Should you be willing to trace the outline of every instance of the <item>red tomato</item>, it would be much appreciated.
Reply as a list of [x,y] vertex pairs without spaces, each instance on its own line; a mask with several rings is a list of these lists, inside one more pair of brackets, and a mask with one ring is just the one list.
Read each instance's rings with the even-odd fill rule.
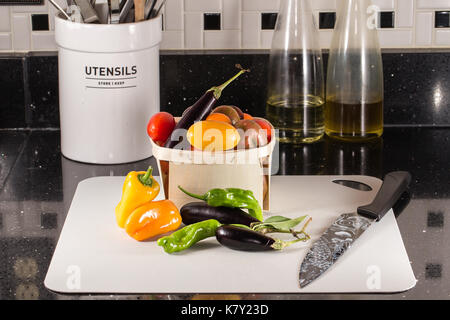
[[259,124],[263,130],[266,130],[267,134],[267,142],[270,142],[271,140],[272,127],[270,123],[270,122],[263,118],[259,118],[255,117],[252,119]]
[[159,145],[163,145],[171,134],[174,128],[176,123],[174,117],[170,113],[164,112],[159,112],[152,116],[148,123],[147,128],[147,132],[149,136],[153,141]]

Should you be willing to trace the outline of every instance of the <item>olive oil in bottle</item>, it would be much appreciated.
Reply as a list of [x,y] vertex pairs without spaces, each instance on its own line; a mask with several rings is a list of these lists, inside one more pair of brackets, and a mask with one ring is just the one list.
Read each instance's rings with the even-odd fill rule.
[[323,66],[322,52],[318,43],[318,32],[314,22],[314,16],[310,6],[310,0],[283,0],[281,4],[272,41],[269,63],[269,74],[268,91],[266,103],[266,117],[278,131],[278,140],[283,143],[310,143],[318,140],[324,135],[324,118],[323,114],[325,100]]
[[279,131],[279,141],[283,143],[310,143],[318,140],[324,135],[324,102],[321,97],[309,96],[305,98],[298,97],[295,99],[280,99],[280,97],[272,96],[267,100],[266,117]]
[[383,134],[383,103],[381,99],[379,100],[381,101],[372,103],[341,103],[330,100],[327,100],[325,110],[325,117],[327,125],[326,129],[326,133],[328,136],[345,140],[364,140],[379,137]]
[[327,78],[327,87],[325,113],[325,131],[328,136],[344,140],[361,141],[381,136],[383,131],[383,99],[384,95],[382,59],[377,30],[377,22],[378,12],[374,10],[370,0],[348,0],[339,2],[338,15],[329,54]]

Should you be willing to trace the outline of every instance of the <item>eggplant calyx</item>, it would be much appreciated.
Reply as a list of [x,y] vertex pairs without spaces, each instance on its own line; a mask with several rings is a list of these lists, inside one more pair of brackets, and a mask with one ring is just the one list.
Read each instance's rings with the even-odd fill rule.
[[291,245],[292,244],[302,241],[306,241],[311,237],[307,236],[306,238],[306,236],[303,238],[299,238],[295,240],[288,241],[284,241],[279,239],[274,239],[273,238],[274,242],[271,246],[274,250],[281,250]]
[[222,85],[213,87],[206,91],[208,92],[212,91],[215,99],[218,100],[220,99],[222,91],[232,82],[242,74],[246,72],[250,72],[250,70],[248,69],[243,69],[241,65],[237,64],[236,63],[236,67],[241,70],[234,76],[224,83]]

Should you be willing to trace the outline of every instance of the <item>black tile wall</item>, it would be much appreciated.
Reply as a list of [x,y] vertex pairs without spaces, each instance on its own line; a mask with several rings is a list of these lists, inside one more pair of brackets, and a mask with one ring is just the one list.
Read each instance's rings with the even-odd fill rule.
[[395,23],[394,21],[395,17],[395,13],[393,12],[380,12],[379,21],[379,27],[382,28],[393,28],[395,27]]
[[32,29],[34,31],[48,31],[49,29],[49,21],[48,14],[33,14],[31,15]]
[[261,29],[266,30],[271,30],[275,29],[277,17],[277,13],[262,13],[261,16]]
[[59,110],[58,106],[59,102],[58,85],[58,73],[57,56],[31,56],[28,58],[27,69],[29,96],[29,101],[27,101],[26,112],[27,122],[30,127],[59,127]]
[[204,13],[204,30],[220,30],[221,28],[221,14],[219,13]]
[[[237,70],[233,67],[237,63],[251,69],[251,73],[242,76],[225,90],[219,102],[236,104],[255,116],[264,116],[267,80],[268,53],[221,53],[217,52],[205,54],[190,53],[177,54],[161,52],[160,61],[160,79],[161,109],[180,116],[184,109],[194,103],[211,86],[223,83]],[[385,98],[384,102],[385,124],[394,125],[450,125],[450,83],[450,52],[421,52],[419,53],[383,53],[383,59],[385,86]],[[59,128],[58,68],[57,55],[0,58],[0,93],[3,99],[0,105],[0,128]],[[324,70],[326,70],[328,55],[324,53]]]
[[335,25],[336,19],[336,13],[334,12],[320,12],[319,15],[319,29],[333,29]]
[[449,28],[450,26],[450,11],[438,11],[436,12],[435,13],[435,27],[438,28]]
[[24,108],[25,104],[24,95],[24,84],[23,65],[25,60],[22,58],[0,58],[0,95],[1,99],[0,104],[0,128],[9,128],[26,127]]

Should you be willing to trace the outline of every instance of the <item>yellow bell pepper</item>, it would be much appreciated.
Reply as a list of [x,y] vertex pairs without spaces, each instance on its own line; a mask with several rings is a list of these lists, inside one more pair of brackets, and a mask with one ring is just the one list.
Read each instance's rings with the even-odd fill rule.
[[122,228],[124,228],[126,222],[131,213],[137,208],[153,200],[158,194],[160,190],[159,183],[152,177],[152,167],[149,167],[147,172],[143,171],[138,172],[134,171],[130,172],[126,177],[123,187],[122,196],[121,200],[115,210],[117,224]]

